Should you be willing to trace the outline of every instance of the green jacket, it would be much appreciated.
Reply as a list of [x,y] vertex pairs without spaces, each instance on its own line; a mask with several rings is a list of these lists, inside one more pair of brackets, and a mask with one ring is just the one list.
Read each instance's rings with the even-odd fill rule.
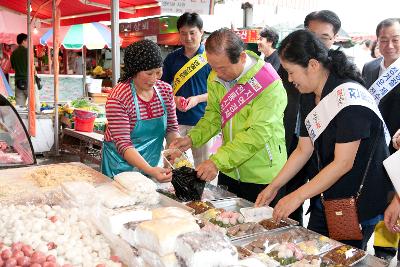
[[[220,171],[232,178],[243,182],[259,184],[269,184],[282,168],[287,159],[283,121],[284,110],[287,104],[287,95],[280,79],[272,83],[261,93],[240,110],[222,129],[223,137],[223,143],[216,153],[210,157]],[[227,92],[226,88],[217,78],[215,71],[212,71],[208,78],[208,102],[204,116],[189,133],[194,147],[199,147],[221,131],[221,121],[220,102]],[[254,53],[247,51],[248,56],[256,58],[257,63],[238,80],[239,84],[244,84],[259,71],[265,62]]]

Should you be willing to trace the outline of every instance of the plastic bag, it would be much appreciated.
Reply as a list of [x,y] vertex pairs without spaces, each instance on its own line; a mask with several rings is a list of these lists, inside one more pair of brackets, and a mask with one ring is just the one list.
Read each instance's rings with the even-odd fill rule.
[[201,180],[197,177],[197,173],[194,169],[190,168],[184,166],[180,168],[172,170],[172,184],[175,190],[175,194],[180,200],[185,201],[190,201],[201,200],[205,185],[206,182]]

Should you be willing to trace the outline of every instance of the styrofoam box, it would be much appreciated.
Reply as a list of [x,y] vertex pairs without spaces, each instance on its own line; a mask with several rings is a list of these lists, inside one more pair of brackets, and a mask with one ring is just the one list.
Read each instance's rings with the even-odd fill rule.
[[93,93],[101,93],[102,83],[103,80],[101,79],[91,79],[90,83],[88,83],[88,92]]

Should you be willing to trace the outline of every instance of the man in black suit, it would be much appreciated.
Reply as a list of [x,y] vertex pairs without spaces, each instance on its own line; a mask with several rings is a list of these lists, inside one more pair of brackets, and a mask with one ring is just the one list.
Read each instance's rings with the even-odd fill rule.
[[[392,19],[387,19],[378,24],[376,32],[379,44],[379,48],[382,56],[370,62],[365,64],[362,72],[367,88],[369,88],[388,67],[400,57],[400,18],[390,18]],[[379,108],[385,121],[391,135],[392,137],[400,127],[400,117],[399,113],[400,109],[400,83],[395,88],[382,99],[379,104]],[[389,148],[391,153],[395,152],[392,143]]]
[[[391,65],[398,59],[400,58],[400,18],[392,18],[384,20],[378,24],[376,31],[380,51],[382,56],[364,65],[362,73],[367,88],[369,88],[386,70]],[[383,118],[387,126],[391,136],[393,136],[400,127],[400,83],[395,87],[381,99],[378,106],[381,112]],[[374,246],[375,250],[375,255],[382,258],[391,259],[396,253],[396,249],[392,248]],[[394,153],[396,150],[391,142],[389,146],[390,153]]]
[[[288,99],[288,103],[284,113],[284,121],[286,145],[288,154],[288,157],[294,151],[298,143],[299,129],[300,124],[299,119],[300,93],[291,82],[288,81],[288,73],[281,66],[278,71],[286,91]],[[304,23],[304,27],[314,33],[328,48],[332,48],[336,37],[341,27],[341,22],[338,16],[333,12],[329,10],[321,10],[312,12],[305,17]],[[317,165],[315,156],[313,155],[305,167],[294,177],[287,183],[282,193],[288,194],[294,191],[304,184],[308,179],[309,177],[313,177],[317,172]],[[298,221],[302,226],[303,222],[303,208],[301,206],[291,214],[290,218]]]

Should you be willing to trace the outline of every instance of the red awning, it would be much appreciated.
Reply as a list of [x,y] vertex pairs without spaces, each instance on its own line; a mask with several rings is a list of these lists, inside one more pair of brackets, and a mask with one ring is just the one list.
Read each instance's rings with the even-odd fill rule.
[[[69,25],[101,21],[110,21],[110,9],[99,6],[109,6],[111,1],[107,0],[61,0],[60,6],[61,14],[61,25]],[[119,18],[122,19],[157,15],[161,12],[159,4],[156,0],[120,0],[120,14]],[[32,0],[32,15],[36,15],[37,18],[45,20],[47,19],[51,19],[52,15],[52,0]],[[26,14],[26,1],[16,0],[0,0],[0,7],[4,7],[21,13]],[[38,10],[41,5],[43,5],[39,11]],[[89,4],[83,4],[85,3],[91,3]]]

